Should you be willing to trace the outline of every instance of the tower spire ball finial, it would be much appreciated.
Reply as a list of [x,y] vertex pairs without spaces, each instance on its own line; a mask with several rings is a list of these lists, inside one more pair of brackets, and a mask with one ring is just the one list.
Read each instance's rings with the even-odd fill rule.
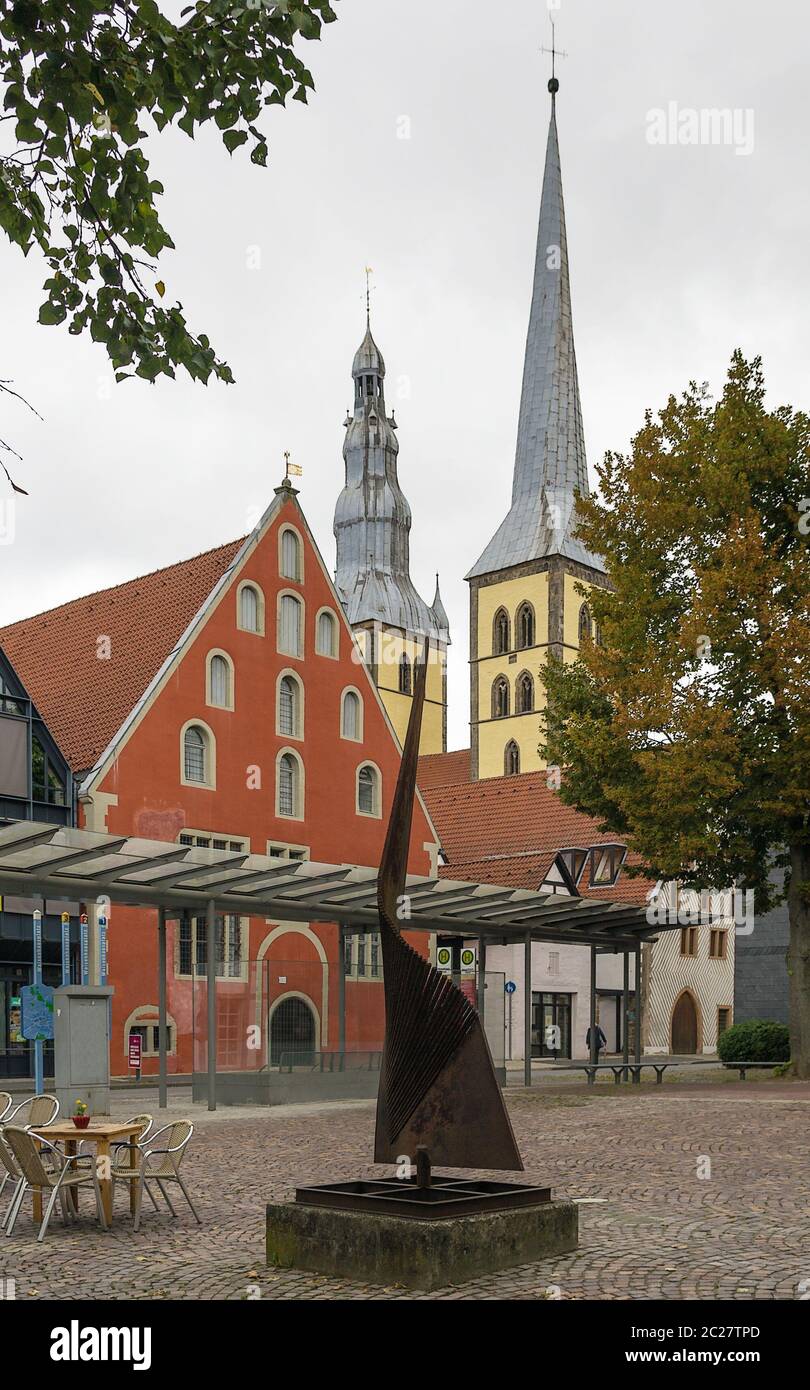
[[553,19],[551,19],[552,39],[552,44],[550,49],[541,45],[540,52],[550,54],[552,58],[552,73],[548,83],[548,89],[553,99],[559,89],[559,81],[556,77],[555,68],[555,61],[557,56],[564,57],[568,56],[565,51],[556,49],[555,32],[555,24]]

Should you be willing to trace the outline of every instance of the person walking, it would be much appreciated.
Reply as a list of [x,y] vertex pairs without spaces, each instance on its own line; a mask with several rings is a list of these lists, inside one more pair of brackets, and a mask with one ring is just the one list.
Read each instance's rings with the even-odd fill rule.
[[[596,1023],[594,1037],[595,1059],[598,1064],[600,1051],[606,1047],[607,1041],[606,1037],[600,1025]],[[589,1025],[586,1035],[586,1045],[590,1056],[591,1052],[591,1029]]]

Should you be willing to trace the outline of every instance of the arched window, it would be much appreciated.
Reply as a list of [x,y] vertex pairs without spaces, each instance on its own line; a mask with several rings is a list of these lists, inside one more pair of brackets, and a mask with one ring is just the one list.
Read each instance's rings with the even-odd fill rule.
[[279,754],[277,765],[277,790],[276,799],[278,815],[303,819],[303,785],[302,766],[297,756],[292,751],[286,750]]
[[510,647],[509,619],[505,609],[501,608],[496,613],[493,623],[493,654],[502,654],[508,652]]
[[341,737],[356,741],[362,741],[362,704],[360,696],[356,691],[350,689],[343,692],[342,701],[341,726]]
[[380,777],[378,769],[370,764],[364,764],[358,769],[357,778],[357,811],[361,814],[380,817],[381,812]]
[[504,676],[496,678],[492,688],[492,718],[499,718],[507,717],[510,712],[510,704],[509,685]]
[[237,601],[237,627],[244,631],[260,634],[264,633],[264,601],[260,590],[256,585],[246,582],[239,586]]
[[290,673],[285,673],[280,676],[278,687],[277,718],[277,731],[280,735],[298,738],[302,737],[302,689],[296,677]]
[[506,746],[505,750],[504,765],[504,775],[517,775],[520,771],[520,757],[518,745],[512,739]]
[[302,635],[303,627],[301,602],[295,595],[287,594],[281,594],[279,601],[278,650],[283,653],[297,657],[302,657]]
[[213,766],[212,741],[209,732],[199,724],[193,722],[185,728],[183,734],[183,778],[184,782],[213,786]]
[[299,538],[295,531],[286,526],[281,533],[280,542],[280,572],[282,577],[301,582],[301,547]]
[[400,659],[399,666],[399,692],[410,696],[412,692],[412,669],[411,662],[407,654],[403,653]]
[[583,604],[580,609],[578,624],[578,633],[580,642],[590,639],[592,634],[592,622],[590,612],[587,604]]
[[207,703],[212,706],[225,709],[233,709],[233,676],[231,664],[227,656],[222,653],[210,653],[208,659],[208,694]]
[[535,624],[534,611],[530,603],[526,602],[519,607],[516,619],[516,634],[517,640],[516,644],[519,649],[525,649],[533,646],[535,642]]
[[337,657],[337,622],[334,614],[329,609],[324,609],[318,614],[316,628],[316,652],[321,655],[332,657]]
[[518,678],[516,684],[516,698],[515,703],[516,713],[526,713],[534,710],[534,684],[532,676],[527,672],[523,672]]

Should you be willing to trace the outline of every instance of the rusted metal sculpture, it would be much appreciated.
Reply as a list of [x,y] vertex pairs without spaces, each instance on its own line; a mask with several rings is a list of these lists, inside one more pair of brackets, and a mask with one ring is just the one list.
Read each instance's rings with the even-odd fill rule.
[[406,879],[429,648],[426,641],[423,658],[416,669],[411,713],[378,877],[378,900],[383,964],[386,1023],[376,1121],[375,1162],[390,1163],[405,1155],[414,1163],[420,1150],[425,1183],[430,1181],[427,1161],[466,1168],[523,1170],[523,1166],[493,1065],[479,1013],[449,977],[438,971],[406,942],[401,933],[407,925]]

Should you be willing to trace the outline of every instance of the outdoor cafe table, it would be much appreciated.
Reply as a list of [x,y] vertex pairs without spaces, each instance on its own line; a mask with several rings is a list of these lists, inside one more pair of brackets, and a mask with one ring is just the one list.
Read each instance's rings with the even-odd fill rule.
[[[88,1141],[95,1146],[97,1158],[97,1169],[103,1207],[108,1226],[112,1225],[113,1213],[113,1202],[110,1153],[112,1144],[132,1140],[143,1127],[143,1121],[125,1122],[92,1118],[87,1128],[79,1129],[71,1121],[54,1123],[39,1131],[32,1131],[37,1137],[52,1143],[61,1141],[68,1156],[75,1155],[79,1142]],[[42,1189],[34,1188],[33,1219],[38,1223],[42,1218]],[[135,1182],[130,1181],[130,1210],[134,1216],[137,1195]],[[73,1186],[68,1192],[74,1209],[78,1209],[78,1190]],[[133,1169],[137,1166],[138,1152],[133,1147],[129,1152],[129,1163]]]

